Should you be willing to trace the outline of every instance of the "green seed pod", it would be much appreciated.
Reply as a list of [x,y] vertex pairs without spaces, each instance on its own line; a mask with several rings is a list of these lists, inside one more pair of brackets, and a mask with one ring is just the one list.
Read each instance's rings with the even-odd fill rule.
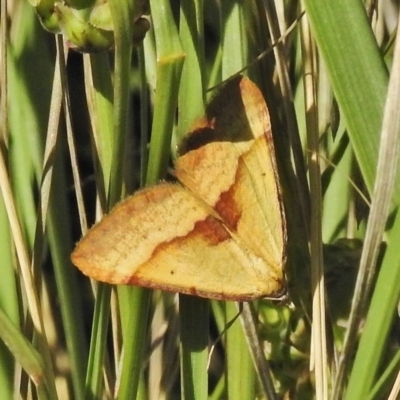
[[43,27],[47,30],[53,33],[60,33],[60,29],[58,21],[58,17],[55,12],[54,5],[54,0],[41,0],[37,1],[33,0],[29,0],[32,6],[35,7],[35,10]]
[[[62,33],[70,47],[78,51],[85,52],[97,52],[106,51],[112,49],[114,45],[114,28],[109,5],[107,0],[67,0],[54,2],[54,0],[29,0],[31,4],[35,9],[43,26],[49,31],[55,33]],[[134,46],[140,45],[150,27],[149,21],[141,16],[149,11],[147,0],[137,0],[135,8],[132,12],[132,19],[134,20],[132,41]]]
[[61,30],[69,43],[70,47],[82,52],[99,52],[108,50],[114,46],[114,35],[113,30],[107,30],[100,27],[93,26],[93,24],[84,20],[79,12],[60,3],[56,3],[56,7],[55,10],[58,16]]

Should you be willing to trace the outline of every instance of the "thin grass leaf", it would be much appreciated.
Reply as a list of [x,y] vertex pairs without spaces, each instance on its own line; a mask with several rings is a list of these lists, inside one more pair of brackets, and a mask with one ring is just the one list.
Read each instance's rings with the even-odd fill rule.
[[[376,180],[366,234],[365,243],[360,263],[360,270],[355,291],[356,295],[353,300],[351,322],[356,321],[354,330],[358,326],[373,283],[378,255],[388,215],[398,178],[398,163],[400,147],[400,123],[398,117],[400,106],[400,35],[398,30],[391,75],[389,85],[382,128]],[[379,332],[365,326],[346,395],[348,399],[366,395],[370,389],[373,379],[378,368],[379,355],[383,349],[383,339],[388,335],[390,318],[382,319],[377,315],[382,315],[382,303],[373,302],[370,307],[369,314],[373,319],[372,324],[376,327],[376,322],[381,321]],[[384,298],[385,302],[389,307],[383,309],[394,311],[400,293],[400,289],[390,279],[392,274],[400,274],[400,260],[395,258],[389,266],[383,261],[380,276],[384,273],[390,274],[385,277],[386,288],[376,286],[375,293],[380,299]],[[390,234],[386,256],[392,256],[391,251],[398,236],[392,236],[396,232],[393,228]],[[399,217],[397,212],[394,227],[397,227]],[[351,343],[351,331],[346,339]],[[372,361],[365,368],[367,360]],[[358,384],[360,377],[363,385]],[[386,267],[391,269],[386,272]],[[376,305],[379,304],[379,312]]]
[[180,86],[179,99],[179,115],[178,140],[190,130],[194,121],[204,114],[205,104],[205,73],[206,67],[204,57],[204,29],[203,0],[198,0],[194,1],[188,0],[182,2],[180,10],[180,36],[183,49],[186,55],[182,73],[182,81]]
[[37,387],[39,400],[43,400],[52,399],[51,394],[46,387],[46,373],[43,359],[38,352],[21,333],[18,327],[17,328],[0,308],[0,336],[14,356],[17,361],[28,374]]
[[127,126],[129,95],[129,75],[132,52],[133,22],[134,11],[136,3],[135,0],[130,1],[110,0],[109,4],[115,32],[115,57],[114,104],[114,113],[113,124],[114,132],[112,144],[109,186],[106,189],[109,208],[121,199],[122,189],[124,165],[123,161],[124,157],[127,131]]
[[170,152],[171,141],[178,98],[180,81],[185,55],[182,49],[177,29],[170,6],[166,0],[160,2],[150,1],[155,36],[157,56],[156,85],[157,85],[154,101],[154,109],[153,122],[149,154],[149,162],[146,180],[146,184],[152,184],[158,181],[164,175],[168,165],[168,160]]
[[[109,185],[113,146],[113,110],[112,106],[113,102],[110,69],[110,65],[106,55],[85,56],[84,63],[86,96],[89,107],[92,130],[92,135],[97,188],[97,194],[103,213],[107,208],[106,189]],[[103,368],[109,317],[109,303],[111,290],[108,285],[99,284],[97,288],[95,305],[85,381],[85,396],[94,398],[100,394],[103,387]],[[78,168],[75,164],[74,168]]]
[[200,299],[189,296],[180,295],[180,302],[179,307],[181,322],[181,368],[182,390],[181,399],[208,399],[208,377],[207,364],[208,352],[209,312],[209,302],[204,299]]
[[[41,205],[39,215],[41,219],[36,228],[34,257],[32,261],[34,268],[38,269],[37,263],[41,262],[45,235],[47,229],[56,280],[56,284],[61,300],[61,313],[63,321],[63,326],[70,358],[73,368],[72,374],[75,392],[77,399],[82,398],[84,389],[84,373],[87,360],[87,348],[84,342],[83,317],[81,313],[74,310],[81,310],[81,299],[79,295],[75,294],[76,280],[75,272],[71,268],[69,253],[72,246],[69,229],[63,226],[62,221],[66,221],[69,215],[66,200],[66,192],[62,189],[66,187],[64,171],[60,168],[62,157],[57,150],[60,111],[61,105],[60,101],[66,87],[64,45],[59,37],[57,42],[58,52],[58,59],[53,85],[52,108],[45,148],[41,190]],[[55,162],[59,166],[58,170],[55,174]],[[53,178],[56,173],[58,178]]]
[[112,158],[113,144],[113,102],[113,91],[111,69],[109,58],[107,54],[101,53],[100,54],[88,55],[84,55],[84,67],[86,96],[91,124],[91,131],[93,144],[93,148],[95,153],[94,161],[96,185],[96,189],[100,204],[103,212],[107,211],[106,189],[110,186],[109,182]]
[[[12,250],[13,246],[11,240],[6,212],[1,196],[0,198],[0,227],[3,244],[0,248],[0,256],[3,261],[0,297],[0,309],[6,314],[10,321],[16,326],[20,326],[20,321],[18,305],[18,298],[16,289],[17,285],[13,265],[14,260]],[[15,373],[16,367],[15,359],[5,345],[1,341],[0,346],[0,386],[4,391],[4,396],[11,398],[13,394],[13,377]]]
[[[35,212],[29,207],[34,205],[28,200],[33,199],[32,193],[27,196],[26,209],[23,201],[17,201],[22,206],[18,216],[15,198],[21,200],[18,189],[22,186],[16,188],[15,195],[12,190],[10,178],[14,181],[14,170],[8,172],[5,165],[4,152],[2,152],[1,162],[2,177],[1,181],[3,198],[5,204],[13,238],[21,268],[22,285],[27,295],[29,309],[37,334],[37,345],[45,360],[44,365],[46,384],[50,394],[57,398],[55,387],[53,369],[43,321],[42,311],[38,297],[38,289],[33,278],[30,263],[30,247],[27,243],[33,243],[33,236]],[[37,129],[40,120],[29,102],[24,79],[28,79],[29,75],[22,66],[26,66],[25,62],[26,50],[25,36],[17,44],[21,47],[16,48],[21,58],[21,74],[20,79],[16,79],[11,83],[15,89],[18,84],[21,91],[16,95],[25,100],[20,105],[19,113],[26,113],[27,120],[21,122],[28,124],[32,123],[32,142],[34,146],[29,150],[26,145],[21,148],[27,150],[23,157],[21,165],[28,174],[39,172],[39,161],[42,149]],[[16,130],[11,133],[19,132],[21,136],[25,131],[19,131],[19,122],[22,116],[16,117],[16,108],[10,114],[10,122]],[[31,28],[30,35],[35,33],[30,14],[27,15],[28,29]],[[29,185],[24,187],[23,192],[27,193]],[[11,65],[17,62],[15,58],[11,60]],[[20,136],[21,143],[27,139]],[[9,92],[12,99],[15,92]],[[17,74],[13,74],[12,78],[17,78]],[[30,215],[25,220],[24,215]],[[37,105],[38,109],[44,104]]]
[[380,393],[387,392],[387,389],[393,380],[393,378],[397,372],[396,382],[393,385],[391,393],[388,399],[393,400],[397,398],[398,393],[394,393],[399,390],[399,383],[400,385],[399,378],[400,356],[400,352],[398,349],[390,362],[390,363],[380,377],[369,394],[368,400],[372,400],[379,397]]
[[317,155],[319,146],[318,113],[316,101],[316,63],[315,48],[311,36],[307,20],[303,18],[301,22],[301,38],[303,57],[304,86],[306,119],[307,141],[309,149],[309,170],[311,198],[310,250],[311,262],[312,294],[312,350],[311,368],[314,372],[316,399],[326,399],[328,395],[328,371],[326,334],[325,293],[325,284],[323,270],[322,239],[322,229],[321,225],[322,215],[321,209],[322,199],[320,160]]
[[323,1],[317,2],[305,0],[304,4],[318,48],[324,59],[334,93],[344,118],[359,165],[368,188],[371,194],[374,182],[380,126],[382,120],[384,103],[387,87],[387,71],[368,20],[363,4],[356,0],[335,2]]

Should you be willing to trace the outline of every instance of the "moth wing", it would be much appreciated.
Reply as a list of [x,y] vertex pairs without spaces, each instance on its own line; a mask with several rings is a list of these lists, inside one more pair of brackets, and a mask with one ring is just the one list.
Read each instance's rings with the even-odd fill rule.
[[237,240],[259,257],[263,258],[267,266],[265,274],[267,280],[270,273],[283,281],[283,265],[285,261],[286,229],[285,219],[281,197],[268,110],[260,91],[252,82],[245,78],[240,77],[227,84],[211,102],[206,112],[207,118],[201,120],[185,141],[176,164],[176,175],[183,185],[193,192],[213,208],[232,234],[237,235]]
[[72,261],[83,273],[97,280],[115,284],[130,284],[224,300],[249,300],[261,297],[272,296],[280,290],[280,283],[273,272],[269,274],[265,267],[263,260],[238,245],[229,232],[208,206],[181,186],[164,183],[151,188],[144,189],[120,203],[106,216],[79,242],[72,255]]

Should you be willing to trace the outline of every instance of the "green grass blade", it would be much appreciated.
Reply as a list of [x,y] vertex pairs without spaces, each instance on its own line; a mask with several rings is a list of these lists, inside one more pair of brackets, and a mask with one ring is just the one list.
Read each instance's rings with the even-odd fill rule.
[[[367,229],[365,243],[360,263],[360,272],[367,271],[362,275],[367,275],[365,292],[369,293],[368,283],[372,282],[387,218],[396,182],[396,176],[399,177],[398,164],[400,149],[399,143],[400,133],[400,125],[398,117],[398,111],[400,107],[400,75],[399,71],[400,61],[400,35],[397,33],[397,38],[389,87],[382,127],[377,176]],[[356,398],[359,394],[362,398],[370,390],[373,378],[378,368],[378,355],[383,353],[383,340],[387,337],[391,320],[390,316],[395,311],[400,291],[398,285],[394,284],[400,276],[400,258],[393,258],[393,252],[398,249],[395,244],[399,238],[399,231],[394,230],[400,225],[399,218],[399,213],[396,213],[393,231],[389,231],[390,239],[385,257],[392,256],[390,265],[384,259],[380,276],[385,272],[385,285],[376,286],[375,291],[376,300],[371,304],[369,312],[373,321],[371,326],[365,325],[349,385],[347,399]],[[359,387],[359,392],[355,391],[356,397],[351,397],[354,393],[355,387]],[[357,377],[362,379],[363,385],[359,385]],[[370,360],[367,370],[365,364],[367,360]],[[380,327],[379,331],[375,330],[376,325]]]
[[345,399],[367,398],[379,367],[385,344],[386,344],[392,323],[397,314],[397,307],[400,294],[400,287],[398,283],[400,280],[400,254],[398,250],[398,245],[400,238],[400,217],[398,212],[392,229],[388,236],[388,246],[382,264],[371,303],[350,377],[348,388],[346,394]]
[[[390,386],[388,384],[393,383],[394,377],[398,373],[400,365],[400,350],[397,349],[395,354],[378,380],[369,394],[367,400],[373,400],[379,398],[380,393],[388,392],[387,388]],[[394,384],[392,388],[394,390]]]
[[76,269],[72,267],[70,259],[70,253],[72,248],[70,226],[65,223],[71,214],[65,197],[66,193],[61,189],[66,187],[64,171],[60,168],[61,157],[58,157],[56,163],[54,174],[55,183],[52,189],[47,227],[48,231],[48,238],[54,269],[57,291],[59,298],[63,325],[63,329],[66,341],[74,389],[74,396],[77,400],[83,398],[85,382],[85,375],[88,357],[88,349],[84,327],[84,322],[81,292],[76,290],[78,285]]
[[[19,326],[20,322],[18,303],[18,297],[16,289],[17,285],[14,268],[14,261],[12,251],[12,244],[9,229],[8,221],[2,197],[0,195],[0,228],[2,241],[3,245],[0,248],[0,258],[2,261],[2,276],[0,290],[0,308],[14,326]],[[13,394],[13,377],[16,366],[14,357],[3,343],[0,344],[0,386],[6,398],[12,398]]]
[[[21,276],[29,277],[31,273],[28,254],[34,253],[33,244],[37,240],[34,236],[36,221],[36,207],[32,182],[40,182],[42,171],[43,143],[42,133],[46,128],[51,87],[54,70],[53,61],[45,47],[39,46],[37,50],[40,62],[32,64],[29,54],[27,43],[32,40],[42,41],[44,36],[42,31],[30,10],[26,10],[22,13],[23,17],[20,21],[22,28],[19,32],[18,40],[12,42],[9,49],[9,90],[9,129],[13,144],[9,149],[10,171],[14,187],[14,199],[18,206],[19,215],[18,228],[14,228],[14,240],[19,252],[20,266],[25,269],[29,269],[29,273],[23,272]],[[45,362],[45,372],[48,387],[53,397],[57,397],[49,344],[47,342],[42,321],[43,313],[38,298],[41,289],[34,285],[40,281],[41,272],[38,268],[39,262],[35,266],[38,280],[34,283],[32,278],[24,279],[27,291],[28,305],[34,321],[36,326],[40,326],[36,344]],[[35,97],[35,93],[40,93],[40,97],[33,101],[31,96]],[[16,221],[10,212],[9,217],[15,226]],[[40,238],[36,244],[40,247],[43,242]],[[17,230],[23,231],[20,239]],[[43,79],[36,78],[42,75]],[[26,238],[27,245],[23,244]]]
[[103,387],[102,375],[104,362],[104,357],[106,346],[106,340],[109,324],[111,286],[106,284],[99,284],[97,292],[93,319],[92,334],[91,338],[88,364],[86,376],[85,389],[85,399],[92,400],[98,399],[101,395]]
[[181,323],[180,329],[181,333],[181,386],[182,388],[181,399],[208,399],[208,376],[207,372],[208,348],[209,316],[209,304],[208,300],[197,298],[192,296],[180,295],[179,308]]
[[363,3],[357,0],[332,2],[328,1],[317,1],[305,0],[304,4],[318,48],[324,60],[336,98],[345,121],[354,150],[362,173],[370,193],[372,192],[375,176],[379,136],[388,81],[387,70],[378,47],[365,11]]
[[[110,173],[114,146],[113,121],[113,102],[111,81],[110,66],[107,55],[100,54],[88,56],[85,61],[85,78],[86,94],[88,102],[93,135],[95,168],[96,174],[97,192],[103,212],[107,209],[106,191],[109,187]],[[97,290],[88,359],[85,383],[85,398],[97,398],[100,394],[103,387],[103,374],[104,358],[108,329],[111,287],[105,284],[99,284]]]
[[204,29],[203,0],[194,1],[190,0],[181,2],[180,15],[180,35],[182,46],[186,55],[185,61],[182,73],[182,80],[179,95],[179,115],[178,140],[188,133],[192,126],[195,120],[204,114],[205,100],[205,81],[204,40]]
[[106,187],[108,196],[108,200],[109,208],[121,199],[124,167],[123,163],[126,145],[127,126],[129,90],[129,77],[132,52],[133,20],[133,11],[136,1],[110,0],[110,10],[114,26],[115,46],[115,59],[114,102],[114,117],[113,122],[114,132],[112,146],[112,157],[111,159],[109,187]]
[[149,156],[149,163],[146,178],[146,184],[154,184],[160,177],[164,176],[167,169],[176,110],[183,63],[185,56],[182,50],[177,29],[174,20],[168,0],[150,1],[155,34],[157,57],[156,84],[157,86],[154,101],[154,111]]
[[118,292],[120,303],[120,311],[122,315],[123,333],[125,339],[122,360],[122,364],[120,372],[121,378],[118,390],[117,400],[127,400],[137,398],[140,381],[143,375],[143,360],[145,355],[147,334],[148,330],[148,320],[151,295],[151,291],[145,289],[133,287],[124,287],[122,286],[118,288]]
[[86,97],[89,109],[89,115],[91,123],[95,155],[94,159],[95,169],[96,187],[102,209],[107,211],[106,190],[109,186],[114,136],[113,133],[113,102],[113,91],[111,71],[111,67],[108,54],[101,53],[97,54],[84,56],[85,80]]
[[14,325],[1,308],[0,311],[0,336],[17,361],[31,378],[37,387],[39,399],[46,400],[52,398],[46,389],[46,375],[43,358],[27,339],[22,335],[18,327]]
[[[240,320],[238,318],[229,328],[226,334],[227,368],[227,390],[228,398],[233,400],[246,399],[251,399],[255,398],[256,388],[256,378],[253,361],[244,335]],[[235,303],[231,302],[226,302],[226,322],[228,323],[232,320],[237,317],[238,309]]]
[[245,33],[245,25],[244,27],[245,15],[244,10],[247,6],[237,1],[232,2],[223,2],[221,5],[221,25],[223,38],[222,45],[223,52],[222,63],[222,78],[226,79],[241,70],[248,62],[248,39]]

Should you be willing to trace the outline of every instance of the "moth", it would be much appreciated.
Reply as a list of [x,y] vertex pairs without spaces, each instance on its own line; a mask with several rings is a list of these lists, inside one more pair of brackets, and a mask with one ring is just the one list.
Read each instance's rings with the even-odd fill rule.
[[268,108],[258,87],[247,78],[240,76],[230,80],[223,86],[207,106],[205,116],[201,118],[180,145],[175,167],[177,183],[163,183],[140,190],[120,203],[81,239],[72,254],[72,262],[85,274],[94,279],[112,284],[129,284],[221,300],[247,301],[259,298],[281,296],[285,286],[284,269],[286,254],[286,224],[276,163]]

